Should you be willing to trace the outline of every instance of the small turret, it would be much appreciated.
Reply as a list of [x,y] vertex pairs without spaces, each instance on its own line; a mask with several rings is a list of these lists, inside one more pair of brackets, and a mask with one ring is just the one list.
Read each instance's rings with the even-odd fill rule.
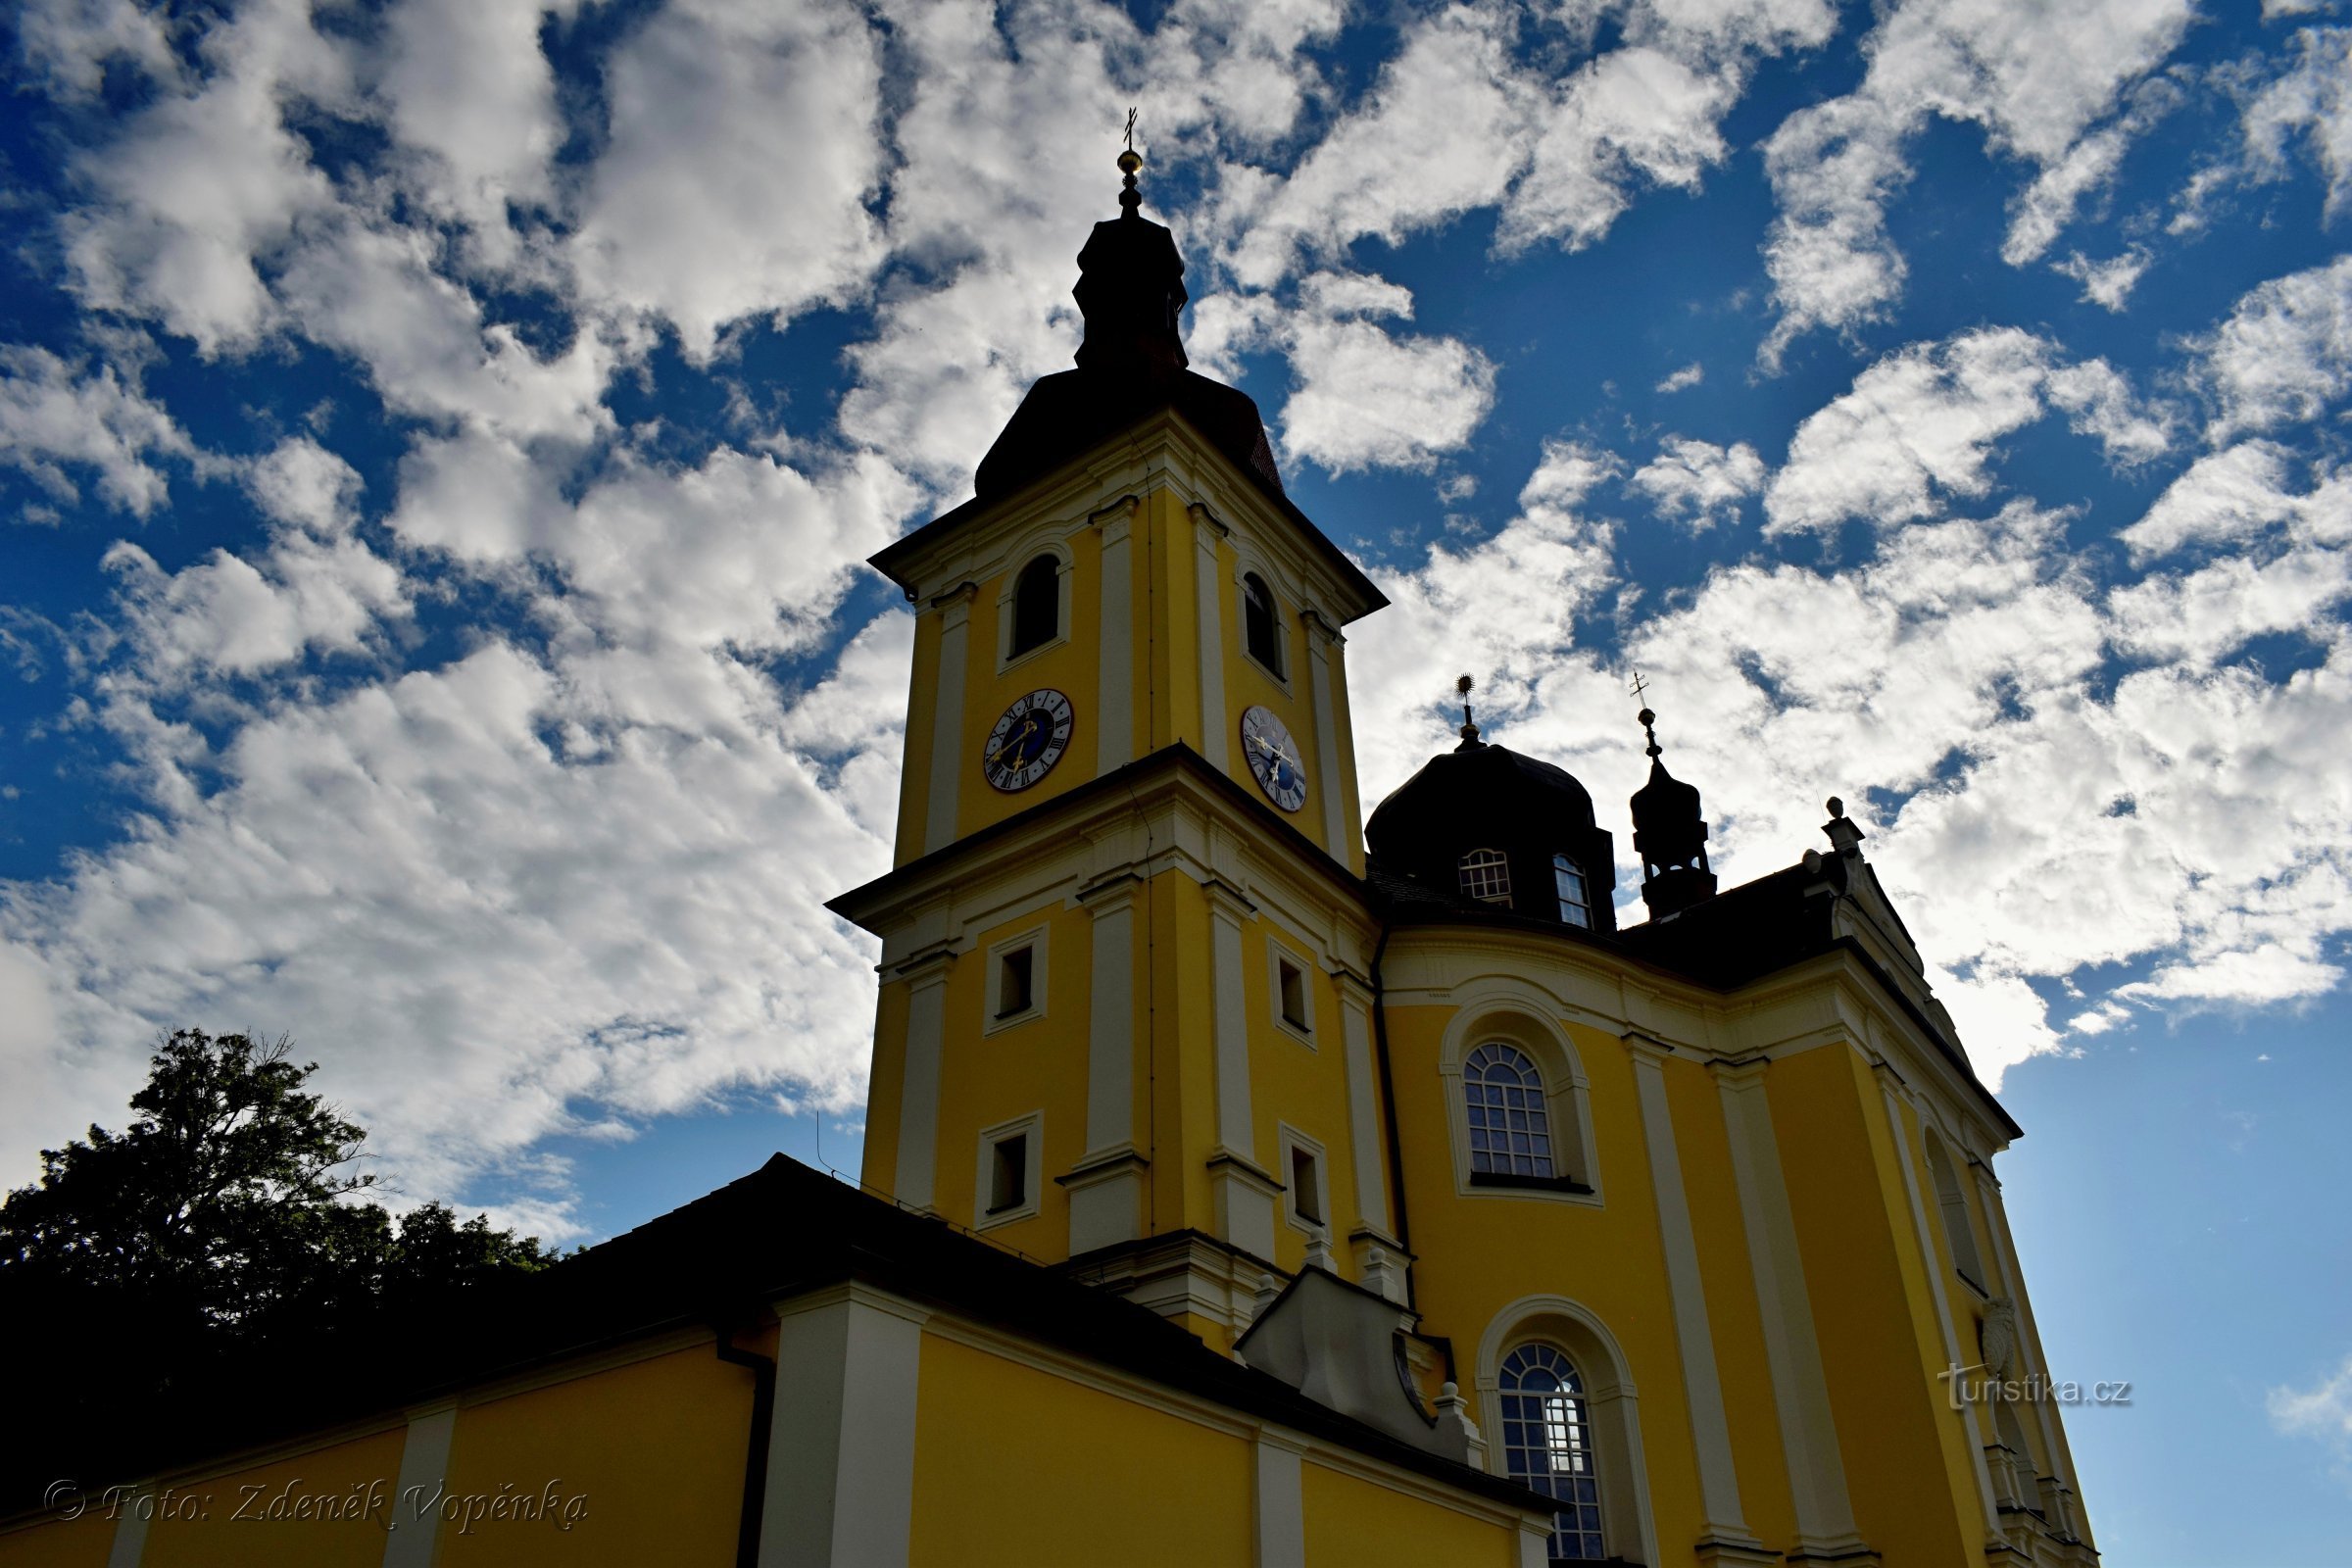
[[1644,707],[1638,716],[1644,728],[1651,764],[1648,781],[1630,798],[1635,846],[1644,867],[1643,898],[1654,919],[1670,915],[1714,896],[1718,883],[1708,864],[1706,849],[1708,826],[1701,814],[1701,798],[1697,788],[1673,778],[1662,763],[1662,751],[1654,732],[1655,712]]

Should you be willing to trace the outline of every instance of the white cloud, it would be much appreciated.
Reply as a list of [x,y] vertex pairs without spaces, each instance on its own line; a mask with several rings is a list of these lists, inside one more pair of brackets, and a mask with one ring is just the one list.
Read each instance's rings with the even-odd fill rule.
[[538,32],[550,11],[568,12],[572,5],[478,5],[468,0],[409,0],[386,15],[384,56],[378,87],[388,107],[389,127],[402,143],[432,163],[406,181],[409,190],[430,214],[467,224],[486,261],[507,265],[517,258],[507,211],[507,203],[548,204],[556,195],[548,165],[563,138],[552,70],[538,43]]
[[863,206],[884,172],[878,122],[880,44],[861,10],[825,0],[777,7],[739,0],[678,0],[633,35],[607,68],[612,138],[594,167],[574,246],[577,268],[591,298],[617,310],[649,312],[674,324],[689,355],[708,358],[723,325],[751,314],[787,317],[812,304],[841,299],[861,285],[882,257],[882,235]]
[[1870,70],[1855,93],[1796,111],[1766,141],[1766,166],[1780,208],[1764,250],[1780,317],[1760,351],[1763,365],[1776,369],[1788,344],[1805,331],[1877,319],[1901,291],[1908,270],[1886,226],[1886,206],[1911,177],[1907,146],[1932,116],[1981,124],[1992,150],[2036,165],[2039,173],[2018,200],[2004,255],[2016,266],[2040,255],[2070,220],[2084,195],[2111,176],[2128,146],[2168,101],[2161,94],[2110,121],[2127,91],[2168,57],[2193,16],[2186,0],[2105,0],[2071,8],[1980,5],[1968,0],[1916,0],[1886,12],[1865,46]]
[[1659,516],[1701,530],[1733,519],[1740,500],[1761,490],[1766,469],[1756,451],[1743,441],[1727,448],[1692,438],[1670,436],[1661,440],[1659,455],[1633,475],[1629,484],[1648,497]]
[[98,492],[114,508],[145,518],[168,500],[169,484],[158,458],[194,459],[194,446],[170,414],[143,394],[135,380],[126,382],[112,365],[76,366],[38,346],[0,345],[0,461],[26,473],[58,500],[70,503],[78,497],[72,470],[94,470]]
[[2308,142],[2312,156],[2328,176],[2327,215],[2337,217],[2352,191],[2352,29],[2327,27],[2303,29],[2293,41],[2298,54],[2293,65],[2265,87],[2245,109],[2243,130],[2248,160],[2254,170],[2275,178],[2283,173],[2289,143],[2300,137]]
[[2195,379],[2215,406],[2206,436],[2217,444],[2234,433],[2316,419],[2352,385],[2352,255],[2327,265],[2265,282],[2239,300],[2227,320],[2192,345],[2198,356]]
[[[1465,445],[1494,401],[1494,366],[1478,350],[1451,338],[1393,335],[1374,321],[1351,316],[1303,316],[1287,326],[1286,336],[1297,384],[1280,412],[1283,450],[1338,473],[1370,466],[1429,469],[1438,455]],[[1369,298],[1349,295],[1348,308],[1365,309]]]
[[2093,262],[2078,251],[2052,266],[2054,270],[2078,280],[2083,285],[2082,299],[2119,315],[2126,309],[2130,295],[2150,264],[2152,255],[2143,248],[2136,247],[2103,262]]
[[1765,500],[1767,533],[1831,527],[1851,516],[1885,528],[1936,514],[1950,500],[1983,497],[1992,488],[1990,466],[2000,440],[2056,409],[2068,413],[2073,429],[2098,438],[2110,461],[2129,466],[2162,453],[2171,442],[2166,422],[2139,404],[2120,374],[2100,360],[2066,365],[2050,341],[2013,327],[1968,331],[1942,343],[1913,346],[1884,359],[1858,375],[1851,390],[1803,420],[1791,440],[1788,461],[1771,481]]
[[1671,372],[1657,382],[1653,390],[1661,394],[1670,394],[1700,384],[1704,378],[1703,365],[1693,362]]

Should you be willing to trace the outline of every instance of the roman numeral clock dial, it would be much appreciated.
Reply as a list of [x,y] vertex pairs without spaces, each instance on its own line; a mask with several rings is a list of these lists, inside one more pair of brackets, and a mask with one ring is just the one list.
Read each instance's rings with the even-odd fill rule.
[[1251,706],[1243,716],[1240,732],[1250,771],[1268,798],[1285,811],[1296,812],[1303,807],[1307,792],[1305,772],[1297,744],[1280,718],[1263,706]]
[[1067,751],[1074,724],[1074,710],[1069,698],[1055,689],[1039,689],[1016,699],[997,722],[982,746],[981,766],[986,781],[1001,792],[1016,793],[1035,785],[1049,773]]

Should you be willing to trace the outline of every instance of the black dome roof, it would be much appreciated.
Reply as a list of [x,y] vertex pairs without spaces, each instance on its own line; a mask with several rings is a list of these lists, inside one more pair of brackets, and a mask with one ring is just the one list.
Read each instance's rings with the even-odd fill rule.
[[1559,919],[1559,901],[1553,892],[1552,858],[1566,854],[1584,873],[1591,895],[1591,915],[1595,929],[1615,929],[1607,892],[1615,883],[1612,837],[1596,825],[1592,798],[1584,786],[1563,768],[1503,747],[1473,742],[1434,758],[1375,808],[1365,830],[1370,855],[1382,867],[1452,896],[1460,894],[1460,858],[1475,849],[1500,852],[1508,861],[1513,912],[1540,918]]

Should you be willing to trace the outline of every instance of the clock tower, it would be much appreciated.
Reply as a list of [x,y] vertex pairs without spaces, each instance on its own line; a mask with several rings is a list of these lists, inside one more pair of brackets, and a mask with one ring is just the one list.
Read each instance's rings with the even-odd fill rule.
[[913,673],[894,870],[831,906],[884,940],[864,1183],[1045,1260],[1070,1259],[1223,1347],[1246,1323],[1274,1264],[1292,1274],[1311,1256],[1398,1300],[1403,1291],[1380,1138],[1368,974],[1377,931],[1358,891],[1364,867],[1341,629],[1387,601],[1287,497],[1253,401],[1190,369],[1179,332],[1184,266],[1169,230],[1141,217],[1134,153],[1122,154],[1121,216],[1099,223],[1077,259],[1085,334],[1073,368],[1039,380],[979,466],[974,497],[872,558],[916,609]]

